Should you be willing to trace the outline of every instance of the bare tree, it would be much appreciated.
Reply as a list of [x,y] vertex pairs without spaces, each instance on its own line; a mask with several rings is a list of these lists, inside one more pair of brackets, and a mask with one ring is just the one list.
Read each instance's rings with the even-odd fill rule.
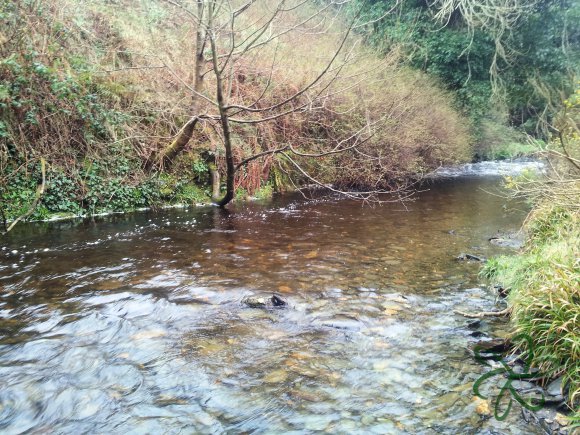
[[[212,198],[218,206],[225,206],[235,197],[235,175],[252,161],[281,153],[307,179],[316,184],[323,184],[307,173],[296,158],[320,158],[355,150],[371,138],[381,122],[388,118],[389,112],[376,119],[368,118],[363,126],[347,135],[333,134],[331,127],[326,126],[324,141],[316,145],[316,150],[305,150],[293,143],[271,143],[251,152],[241,152],[234,142],[234,129],[274,122],[294,114],[307,112],[309,116],[315,117],[317,112],[329,110],[327,102],[346,90],[364,83],[368,78],[368,71],[354,71],[347,67],[357,61],[357,39],[351,35],[354,28],[363,25],[356,15],[346,26],[337,18],[348,1],[333,0],[321,4],[305,0],[279,0],[275,3],[264,0],[194,0],[190,1],[164,0],[175,7],[176,12],[186,15],[195,31],[195,61],[193,69],[193,80],[187,80],[172,71],[168,63],[163,64],[191,94],[191,117],[182,127],[169,145],[158,154],[156,162],[167,167],[185,149],[199,124],[207,123],[220,138],[224,146],[226,190],[224,196]],[[299,88],[291,91],[278,89],[273,76],[282,66],[278,57],[278,46],[293,42],[292,35],[301,34],[324,33],[330,31],[339,33],[336,44],[325,60],[311,59],[319,67]],[[247,95],[234,89],[247,79],[245,72],[257,58],[270,60],[268,71],[261,71],[257,95]],[[351,193],[353,196],[366,197],[381,190],[377,189],[366,192]],[[212,180],[219,180],[214,170]]]

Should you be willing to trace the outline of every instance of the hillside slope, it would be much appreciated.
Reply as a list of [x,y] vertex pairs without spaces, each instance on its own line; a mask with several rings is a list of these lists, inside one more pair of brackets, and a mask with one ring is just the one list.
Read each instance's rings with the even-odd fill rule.
[[[167,146],[192,115],[191,94],[195,26],[184,12],[165,1],[50,0],[37,2],[19,0],[0,3],[0,154],[2,214],[8,221],[25,212],[33,201],[42,178],[40,160],[46,160],[46,187],[32,218],[42,218],[55,213],[89,214],[104,211],[126,210],[163,203],[209,200],[210,170],[214,166],[223,171],[223,141],[213,122],[202,123],[170,169],[153,165],[154,156]],[[237,126],[233,131],[238,162],[249,152],[258,152],[288,144],[314,154],[323,140],[347,141],[352,134],[370,125],[377,127],[357,152],[344,152],[321,159],[302,157],[301,162],[315,179],[348,188],[372,185],[395,186],[407,178],[442,165],[469,159],[469,125],[454,108],[454,99],[426,75],[399,67],[396,49],[380,57],[351,36],[348,54],[351,59],[326,93],[324,103],[262,124]],[[342,39],[346,26],[340,19],[324,17],[316,24],[301,24],[316,4],[295,8],[279,26],[294,22],[298,31],[286,34],[274,44],[264,44],[264,49],[237,62],[228,87],[228,99],[244,101],[258,96],[264,105],[274,104],[318,75]],[[240,192],[253,194],[265,186],[270,190],[309,181],[281,156],[268,155],[251,163],[235,180]],[[261,16],[249,14],[241,27],[250,34]],[[203,93],[209,96],[214,92],[212,78],[208,74]]]

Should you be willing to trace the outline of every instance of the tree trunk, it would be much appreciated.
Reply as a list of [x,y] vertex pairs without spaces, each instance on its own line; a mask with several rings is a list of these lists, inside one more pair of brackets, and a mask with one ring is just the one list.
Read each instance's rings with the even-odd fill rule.
[[215,202],[218,206],[223,207],[229,203],[234,198],[235,192],[235,175],[236,169],[234,163],[233,149],[231,139],[231,133],[227,111],[223,93],[223,84],[221,72],[219,66],[218,55],[215,40],[215,36],[213,33],[213,18],[214,8],[211,1],[208,6],[208,20],[209,26],[208,36],[211,46],[214,73],[216,78],[216,94],[224,140],[225,153],[226,159],[226,192],[223,198]]
[[212,193],[212,200],[215,201],[219,201],[220,193],[220,175],[215,164],[211,163],[210,165],[209,163],[209,169],[211,181]]
[[160,166],[166,169],[170,167],[176,157],[180,154],[192,137],[196,125],[198,121],[198,117],[194,117],[187,122],[182,128],[175,139],[165,148],[158,154],[157,162]]
[[203,67],[205,62],[204,53],[203,55],[206,37],[203,32],[203,2],[198,0],[198,16],[200,20],[196,34],[196,52],[194,72],[194,79],[192,101],[192,109],[193,117],[182,127],[177,136],[171,143],[160,152],[155,160],[158,165],[167,169],[172,165],[173,161],[183,150],[192,138],[196,125],[199,120],[197,116],[199,101],[199,93],[201,93],[203,85]]

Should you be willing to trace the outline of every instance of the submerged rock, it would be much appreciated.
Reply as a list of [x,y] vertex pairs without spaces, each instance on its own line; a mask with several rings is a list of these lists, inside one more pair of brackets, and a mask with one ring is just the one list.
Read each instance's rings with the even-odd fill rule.
[[287,378],[289,374],[285,371],[280,369],[281,370],[275,370],[271,372],[264,376],[263,381],[265,383],[271,384],[275,384],[284,382]]
[[472,329],[476,329],[480,327],[482,323],[483,322],[480,319],[476,320],[467,322],[467,328]]
[[523,238],[509,235],[504,237],[500,236],[495,236],[488,239],[489,242],[494,245],[504,247],[515,249],[520,249],[523,245]]
[[475,412],[479,415],[483,417],[486,417],[491,416],[492,412],[490,407],[488,401],[480,398],[478,397],[474,397],[473,400],[475,404]]
[[316,318],[312,323],[316,326],[321,326],[347,330],[358,331],[364,328],[365,326],[362,322],[355,318],[351,316],[339,314],[333,316]]

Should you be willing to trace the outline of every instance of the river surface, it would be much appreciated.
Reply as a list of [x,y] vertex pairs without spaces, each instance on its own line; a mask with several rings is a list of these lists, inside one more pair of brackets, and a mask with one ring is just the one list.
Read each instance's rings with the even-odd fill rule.
[[[145,212],[66,222],[20,225],[0,242],[0,433],[314,433],[369,433],[532,434],[540,431],[523,420],[517,403],[504,423],[478,415],[471,388],[475,379],[490,369],[474,362],[467,349],[481,333],[504,336],[508,327],[499,320],[483,320],[477,332],[452,310],[476,311],[497,309],[494,294],[476,277],[481,264],[454,260],[462,251],[487,256],[511,251],[488,243],[489,236],[518,230],[528,208],[499,196],[499,177],[460,178],[436,182],[410,202],[368,206],[355,201],[326,198],[309,201],[289,194],[267,202],[234,205],[228,213],[212,207]],[[278,293],[288,301],[288,308],[267,310],[245,307],[244,296]]]

